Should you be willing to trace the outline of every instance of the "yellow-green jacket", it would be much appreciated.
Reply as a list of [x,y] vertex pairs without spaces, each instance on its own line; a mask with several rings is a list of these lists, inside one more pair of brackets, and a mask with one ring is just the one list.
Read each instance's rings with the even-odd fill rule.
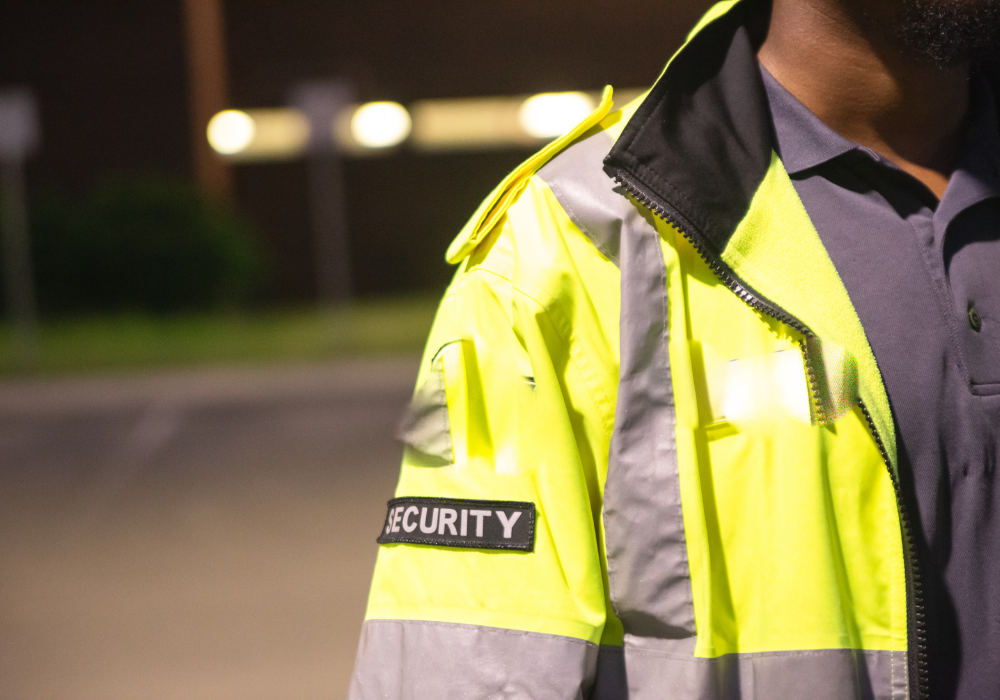
[[593,116],[515,171],[489,197],[447,252],[460,267],[437,312],[403,434],[406,449],[396,499],[390,501],[349,698],[517,698],[846,700],[919,698],[923,639],[919,580],[897,487],[893,418],[879,371],[854,308],[773,147],[767,103],[746,24],[762,8],[758,0],[730,0],[713,7],[646,96],[612,114],[610,90]]

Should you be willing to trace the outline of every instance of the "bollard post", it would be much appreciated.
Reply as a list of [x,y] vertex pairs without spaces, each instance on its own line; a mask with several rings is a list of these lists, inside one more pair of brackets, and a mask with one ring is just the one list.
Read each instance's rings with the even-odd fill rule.
[[0,91],[0,208],[2,212],[0,223],[6,299],[9,319],[14,331],[14,349],[17,366],[23,371],[31,370],[37,363],[38,346],[37,331],[37,311],[31,255],[28,213],[24,180],[24,162],[28,155],[38,147],[39,129],[36,103],[30,90],[21,88]]
[[293,89],[289,102],[306,116],[310,127],[310,137],[306,156],[310,214],[313,233],[315,278],[318,299],[321,303],[344,304],[350,300],[351,292],[350,249],[346,224],[341,154],[333,132],[335,120],[348,105],[352,96],[349,86],[343,81],[332,80],[302,83]]

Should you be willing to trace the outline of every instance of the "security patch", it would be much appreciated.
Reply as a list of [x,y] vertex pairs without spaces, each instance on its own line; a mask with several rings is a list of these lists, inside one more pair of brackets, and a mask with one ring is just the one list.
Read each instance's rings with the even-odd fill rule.
[[388,511],[382,534],[376,541],[380,544],[404,543],[469,548],[533,551],[535,528],[535,505],[529,502],[474,500],[419,497],[403,497],[388,501]]

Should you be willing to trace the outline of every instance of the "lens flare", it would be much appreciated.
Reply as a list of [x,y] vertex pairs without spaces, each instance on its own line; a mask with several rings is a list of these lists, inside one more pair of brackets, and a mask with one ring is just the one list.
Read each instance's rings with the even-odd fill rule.
[[386,148],[400,144],[409,136],[412,123],[408,111],[400,104],[393,102],[372,102],[360,106],[354,113],[351,119],[351,135],[358,145],[368,148]]
[[252,117],[245,112],[237,110],[226,110],[216,114],[210,121],[207,128],[207,136],[210,146],[218,153],[226,155],[239,153],[247,148],[253,140],[256,132],[256,126]]
[[523,130],[533,138],[552,138],[560,136],[569,131],[587,117],[595,107],[594,100],[587,94],[580,92],[565,92],[563,93],[544,93],[533,96],[524,101],[519,110],[518,120]]

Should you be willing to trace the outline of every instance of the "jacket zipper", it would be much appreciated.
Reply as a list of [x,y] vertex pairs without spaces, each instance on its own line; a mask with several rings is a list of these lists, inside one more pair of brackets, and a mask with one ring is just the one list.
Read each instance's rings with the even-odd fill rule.
[[[898,478],[892,467],[887,451],[867,408],[859,398],[859,405],[877,445],[892,482],[903,534],[904,568],[910,590],[908,598],[908,647],[911,658],[910,668],[915,670],[915,677],[911,676],[916,700],[926,700],[928,678],[925,615],[921,574],[917,559],[914,538]],[[752,308],[796,329],[807,339],[805,345],[819,337],[802,322],[776,305],[757,296],[744,285],[728,266],[705,246],[695,226],[672,207],[658,201],[645,190],[642,184],[620,168],[615,168],[614,180],[635,199],[657,216],[681,232],[722,283]],[[815,400],[818,396],[809,350],[804,348],[811,394]],[[822,413],[817,399],[817,413]]]
[[866,405],[859,398],[859,406],[874,437],[883,459],[889,471],[897,502],[904,539],[905,570],[909,575],[912,609],[907,611],[912,615],[912,624],[908,624],[908,642],[913,658],[915,673],[914,683],[918,700],[925,700],[928,696],[928,661],[926,633],[926,619],[923,595],[922,575],[917,557],[913,533],[898,479],[891,467],[887,452]]

